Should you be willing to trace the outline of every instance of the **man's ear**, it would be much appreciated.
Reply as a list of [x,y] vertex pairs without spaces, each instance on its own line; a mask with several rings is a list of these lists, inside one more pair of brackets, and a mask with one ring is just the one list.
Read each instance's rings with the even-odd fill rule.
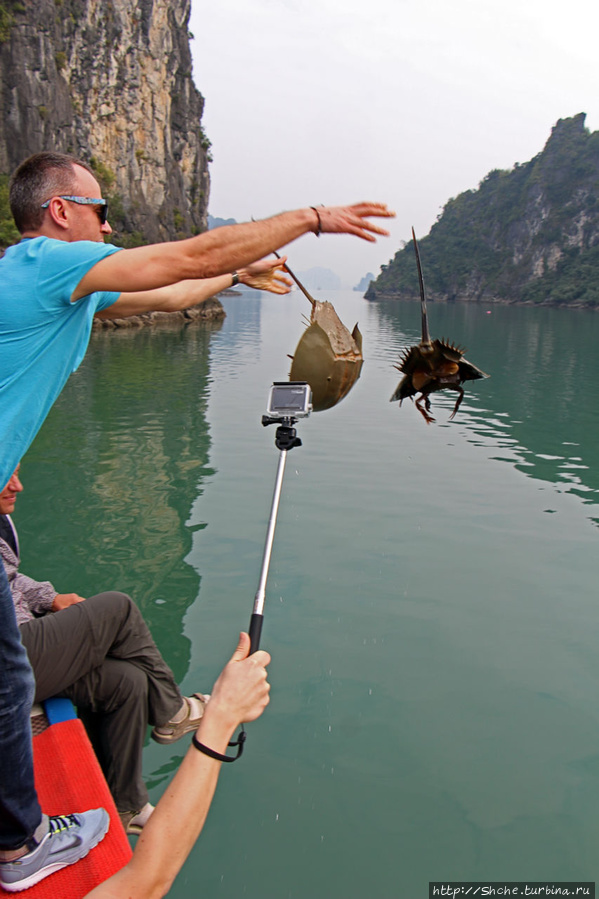
[[50,201],[48,212],[54,224],[66,230],[69,226],[69,208],[66,202],[59,197],[53,197]]

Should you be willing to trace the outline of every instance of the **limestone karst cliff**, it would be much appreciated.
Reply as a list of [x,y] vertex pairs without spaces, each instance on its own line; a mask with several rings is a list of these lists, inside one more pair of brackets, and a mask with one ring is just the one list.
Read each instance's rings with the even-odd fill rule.
[[192,235],[205,229],[209,186],[208,166],[210,145],[201,127],[203,99],[192,80],[188,25],[191,0],[0,0],[0,174],[8,175],[26,155],[50,148],[80,156],[93,166],[111,203],[110,220],[115,230],[115,242],[126,245]]
[[[475,190],[468,191],[449,201],[429,235],[419,240],[428,294],[432,300],[447,301],[541,303],[577,306],[599,306],[599,132],[590,132],[585,126],[585,113],[556,122],[543,150],[529,162],[515,165],[511,170],[490,172]],[[417,298],[419,289],[411,241],[387,264],[365,294],[369,298]]]

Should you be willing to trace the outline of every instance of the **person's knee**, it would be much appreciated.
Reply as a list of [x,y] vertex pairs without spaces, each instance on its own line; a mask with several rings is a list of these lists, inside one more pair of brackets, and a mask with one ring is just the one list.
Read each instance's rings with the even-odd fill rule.
[[116,608],[128,609],[132,605],[134,605],[133,601],[129,595],[118,591],[106,591],[88,598],[86,601],[96,603],[102,603],[113,606]]
[[137,619],[141,614],[130,596],[124,593],[117,591],[106,591],[88,598],[85,602],[89,612],[96,613],[108,617],[112,620],[119,621],[124,621],[130,618]]

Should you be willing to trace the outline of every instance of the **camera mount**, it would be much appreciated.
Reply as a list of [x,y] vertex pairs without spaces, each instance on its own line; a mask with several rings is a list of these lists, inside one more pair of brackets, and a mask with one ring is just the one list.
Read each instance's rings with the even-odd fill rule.
[[263,415],[261,424],[265,427],[274,424],[279,424],[275,436],[275,444],[278,449],[286,451],[302,445],[301,439],[296,436],[297,432],[293,426],[297,420],[293,417],[286,417],[274,418],[267,415]]

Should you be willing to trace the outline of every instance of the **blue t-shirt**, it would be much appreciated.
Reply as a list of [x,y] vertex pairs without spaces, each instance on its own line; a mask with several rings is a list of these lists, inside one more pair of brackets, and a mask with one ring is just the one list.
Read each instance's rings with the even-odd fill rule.
[[4,487],[34,438],[71,373],[76,370],[85,355],[95,312],[107,308],[117,300],[119,292],[97,292],[71,303],[72,293],[85,275],[97,262],[120,249],[111,245],[90,241],[67,242],[43,237],[23,240],[17,245],[8,248],[0,263],[0,491]]

